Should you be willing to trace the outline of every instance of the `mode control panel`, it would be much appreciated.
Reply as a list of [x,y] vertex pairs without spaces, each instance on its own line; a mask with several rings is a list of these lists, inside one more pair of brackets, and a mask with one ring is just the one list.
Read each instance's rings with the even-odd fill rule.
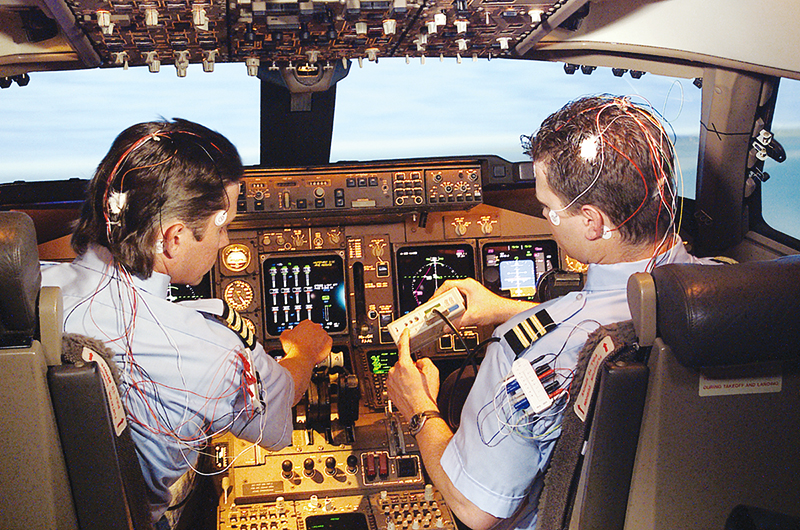
[[278,169],[248,168],[241,183],[237,206],[238,212],[243,215],[281,212],[283,217],[315,217],[323,213],[329,216],[339,213],[352,216],[361,213],[385,213],[423,208],[436,209],[465,209],[483,201],[482,178],[482,166],[481,161],[437,160],[432,162],[414,161],[391,165],[347,164],[304,169]]

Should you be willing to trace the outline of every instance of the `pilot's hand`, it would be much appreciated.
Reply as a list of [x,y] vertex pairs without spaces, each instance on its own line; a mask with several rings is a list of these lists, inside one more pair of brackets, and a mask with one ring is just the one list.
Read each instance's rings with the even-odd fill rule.
[[470,278],[458,280],[447,280],[434,292],[435,297],[456,286],[466,300],[466,311],[454,319],[454,324],[460,327],[485,325],[496,326],[506,321],[516,314],[533,306],[534,304],[502,297],[494,293],[475,280]]
[[301,357],[313,361],[313,366],[328,358],[331,351],[332,343],[332,339],[322,327],[322,326],[309,320],[304,320],[294,327],[283,331],[280,336],[280,340],[283,350],[287,357]]
[[398,361],[389,371],[386,383],[388,396],[396,407],[406,419],[410,419],[414,414],[429,410],[438,410],[436,400],[439,390],[439,372],[430,359],[424,357],[415,363],[411,358],[409,344],[409,331],[405,329],[398,344]]

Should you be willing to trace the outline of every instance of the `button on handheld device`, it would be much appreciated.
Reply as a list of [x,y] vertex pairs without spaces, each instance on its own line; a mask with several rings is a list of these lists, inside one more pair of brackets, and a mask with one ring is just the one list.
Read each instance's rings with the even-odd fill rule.
[[395,343],[399,343],[400,337],[405,329],[409,329],[410,337],[410,348],[412,352],[418,350],[437,339],[444,331],[448,325],[435,310],[437,310],[449,319],[459,316],[466,308],[464,300],[457,288],[453,288],[440,295],[432,298],[407,314],[389,323],[388,328]]

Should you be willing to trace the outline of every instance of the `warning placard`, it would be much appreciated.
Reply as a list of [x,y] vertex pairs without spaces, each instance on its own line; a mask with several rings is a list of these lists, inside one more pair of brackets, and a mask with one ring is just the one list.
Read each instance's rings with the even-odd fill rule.
[[774,393],[782,391],[782,376],[727,379],[710,379],[701,374],[699,381],[699,397],[713,396],[747,394],[768,393]]

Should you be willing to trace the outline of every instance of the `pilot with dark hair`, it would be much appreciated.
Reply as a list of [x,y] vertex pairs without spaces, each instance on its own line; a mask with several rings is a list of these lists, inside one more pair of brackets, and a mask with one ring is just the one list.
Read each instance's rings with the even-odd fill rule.
[[307,320],[280,335],[284,356],[279,362],[264,352],[243,320],[220,300],[202,302],[202,312],[190,304],[173,303],[170,299],[170,284],[198,285],[215,263],[219,249],[228,244],[227,228],[236,216],[242,165],[237,149],[223,136],[191,121],[179,120],[136,124],[119,134],[93,177],[72,242],[78,257],[71,263],[43,268],[43,284],[60,286],[64,303],[64,331],[100,339],[113,352],[121,374],[121,395],[149,493],[152,519],[162,528],[169,525],[162,517],[172,501],[170,487],[198,462],[198,455],[214,435],[228,431],[240,438],[273,450],[289,445],[293,426],[291,407],[299,401],[308,386],[313,367],[330,354],[332,340],[320,326]]
[[[504,528],[535,528],[537,520],[537,503],[562,420],[570,390],[569,386],[579,353],[591,332],[600,326],[631,319],[626,297],[627,280],[632,274],[665,264],[707,262],[688,255],[674,225],[677,207],[673,147],[656,114],[626,98],[605,95],[575,100],[547,118],[529,140],[528,153],[533,161],[537,196],[554,237],[565,254],[589,266],[584,288],[539,305],[497,296],[472,279],[445,282],[435,294],[456,286],[465,297],[467,309],[458,322],[460,326],[493,325],[496,342],[490,344],[463,408],[458,429],[454,434],[440,415],[437,405],[440,375],[427,357],[414,363],[410,356],[407,331],[400,340],[398,361],[388,374],[388,397],[411,424],[428,473],[455,514],[473,530],[487,529],[499,523]],[[537,413],[528,412],[530,403],[512,402],[507,390],[516,376],[511,364],[519,358],[553,368],[552,405]]]

